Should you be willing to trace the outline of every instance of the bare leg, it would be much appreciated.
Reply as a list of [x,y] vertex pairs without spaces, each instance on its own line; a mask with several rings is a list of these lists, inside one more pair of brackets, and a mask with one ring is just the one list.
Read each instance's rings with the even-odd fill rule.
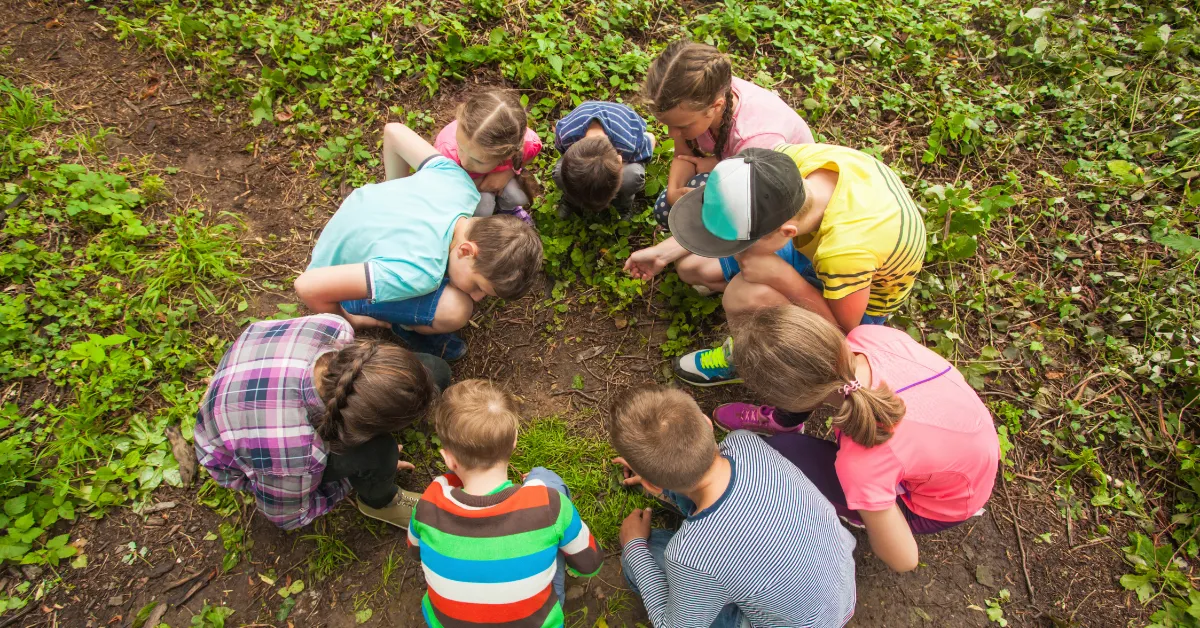
[[692,254],[688,254],[676,261],[676,270],[681,280],[690,285],[702,285],[715,292],[724,292],[729,284],[724,280],[719,258],[707,258]]
[[451,285],[447,285],[443,290],[438,302],[433,323],[428,326],[415,326],[411,328],[415,332],[423,334],[433,334],[450,333],[458,330],[465,326],[473,314],[474,304],[470,296]]
[[740,275],[734,277],[728,284],[723,297],[723,306],[728,318],[733,319],[740,315],[747,314],[761,308],[792,304],[783,294],[764,284],[758,284],[747,282]]

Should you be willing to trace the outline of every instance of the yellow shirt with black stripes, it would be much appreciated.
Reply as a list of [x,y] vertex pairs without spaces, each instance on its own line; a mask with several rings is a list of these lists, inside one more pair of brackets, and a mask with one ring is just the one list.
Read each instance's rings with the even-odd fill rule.
[[830,300],[840,299],[869,286],[870,294],[866,314],[874,316],[886,316],[895,312],[911,290],[916,276],[922,267],[926,248],[926,233],[923,216],[896,175],[889,167],[870,155],[850,148],[825,144],[782,144],[775,148],[793,158],[803,177],[819,169],[828,169],[840,174],[817,233],[797,235],[793,245],[812,262],[817,275],[824,285],[823,297]]

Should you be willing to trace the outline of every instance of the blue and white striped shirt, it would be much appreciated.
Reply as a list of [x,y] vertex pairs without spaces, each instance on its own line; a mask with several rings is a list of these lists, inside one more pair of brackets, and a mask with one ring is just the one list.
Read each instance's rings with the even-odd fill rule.
[[565,152],[573,144],[583,139],[592,121],[599,121],[609,139],[625,163],[637,163],[647,161],[653,157],[653,145],[646,133],[647,129],[645,121],[631,108],[623,104],[601,101],[585,101],[557,123],[555,144],[560,153]]
[[855,539],[840,524],[833,507],[802,472],[752,432],[735,431],[721,444],[721,452],[730,462],[732,470],[730,485],[714,505],[687,518],[665,549],[665,574],[654,561],[646,539],[634,539],[625,546],[621,564],[639,591],[654,627],[708,627],[727,604],[734,604],[754,627],[840,627],[851,619],[856,601],[854,556]]

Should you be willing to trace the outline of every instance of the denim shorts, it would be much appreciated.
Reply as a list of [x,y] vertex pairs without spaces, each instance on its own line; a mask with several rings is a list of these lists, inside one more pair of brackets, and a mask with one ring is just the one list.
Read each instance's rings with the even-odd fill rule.
[[[775,253],[787,262],[809,283],[819,291],[823,291],[823,283],[818,277],[811,261],[794,247],[791,241]],[[733,256],[719,258],[724,279],[727,282],[740,272],[740,266]],[[883,316],[864,314],[860,324],[884,325],[888,320],[889,316]]]
[[432,325],[440,298],[449,280],[447,276],[434,292],[417,297],[402,300],[371,303],[368,299],[361,299],[341,302],[341,306],[348,314],[367,316],[382,321],[407,327]]

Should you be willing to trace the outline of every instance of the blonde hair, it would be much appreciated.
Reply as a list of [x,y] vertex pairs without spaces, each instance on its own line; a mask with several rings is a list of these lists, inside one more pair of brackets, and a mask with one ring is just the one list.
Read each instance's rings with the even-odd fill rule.
[[854,356],[841,331],[823,317],[796,306],[784,306],[775,308],[763,308],[743,317],[734,327],[734,362],[746,385],[767,403],[789,411],[802,412],[815,409],[835,393],[842,398],[831,424],[856,443],[865,447],[873,447],[887,441],[905,413],[905,404],[885,383],[873,389],[867,383],[855,389]]
[[685,491],[694,487],[711,467],[717,455],[717,449],[711,425],[692,397],[678,390],[659,386],[650,386],[630,391],[617,398],[612,407],[607,427],[614,447],[635,471],[653,485],[676,491]]
[[458,107],[456,117],[461,131],[490,157],[501,161],[510,160],[515,171],[523,167],[524,139],[527,127],[527,115],[514,94],[503,90],[489,90],[474,94]]
[[469,379],[452,385],[443,392],[441,400],[435,407],[433,413],[435,430],[443,448],[453,454],[460,464],[467,469],[483,469],[507,462],[513,451],[520,421],[515,399],[490,381],[478,379]]
[[[696,112],[712,106],[723,96],[725,101],[720,128],[714,139],[714,157],[723,158],[732,126],[733,99],[731,62],[714,47],[681,39],[673,42],[651,63],[640,95],[648,104],[653,114],[657,117],[681,105]],[[706,156],[695,140],[687,140],[687,145],[695,156]]]
[[474,265],[475,270],[492,284],[498,297],[506,299],[519,298],[535,285],[541,271],[543,260],[543,247],[538,231],[519,218],[509,215],[494,215],[476,219],[465,237],[479,248]]

